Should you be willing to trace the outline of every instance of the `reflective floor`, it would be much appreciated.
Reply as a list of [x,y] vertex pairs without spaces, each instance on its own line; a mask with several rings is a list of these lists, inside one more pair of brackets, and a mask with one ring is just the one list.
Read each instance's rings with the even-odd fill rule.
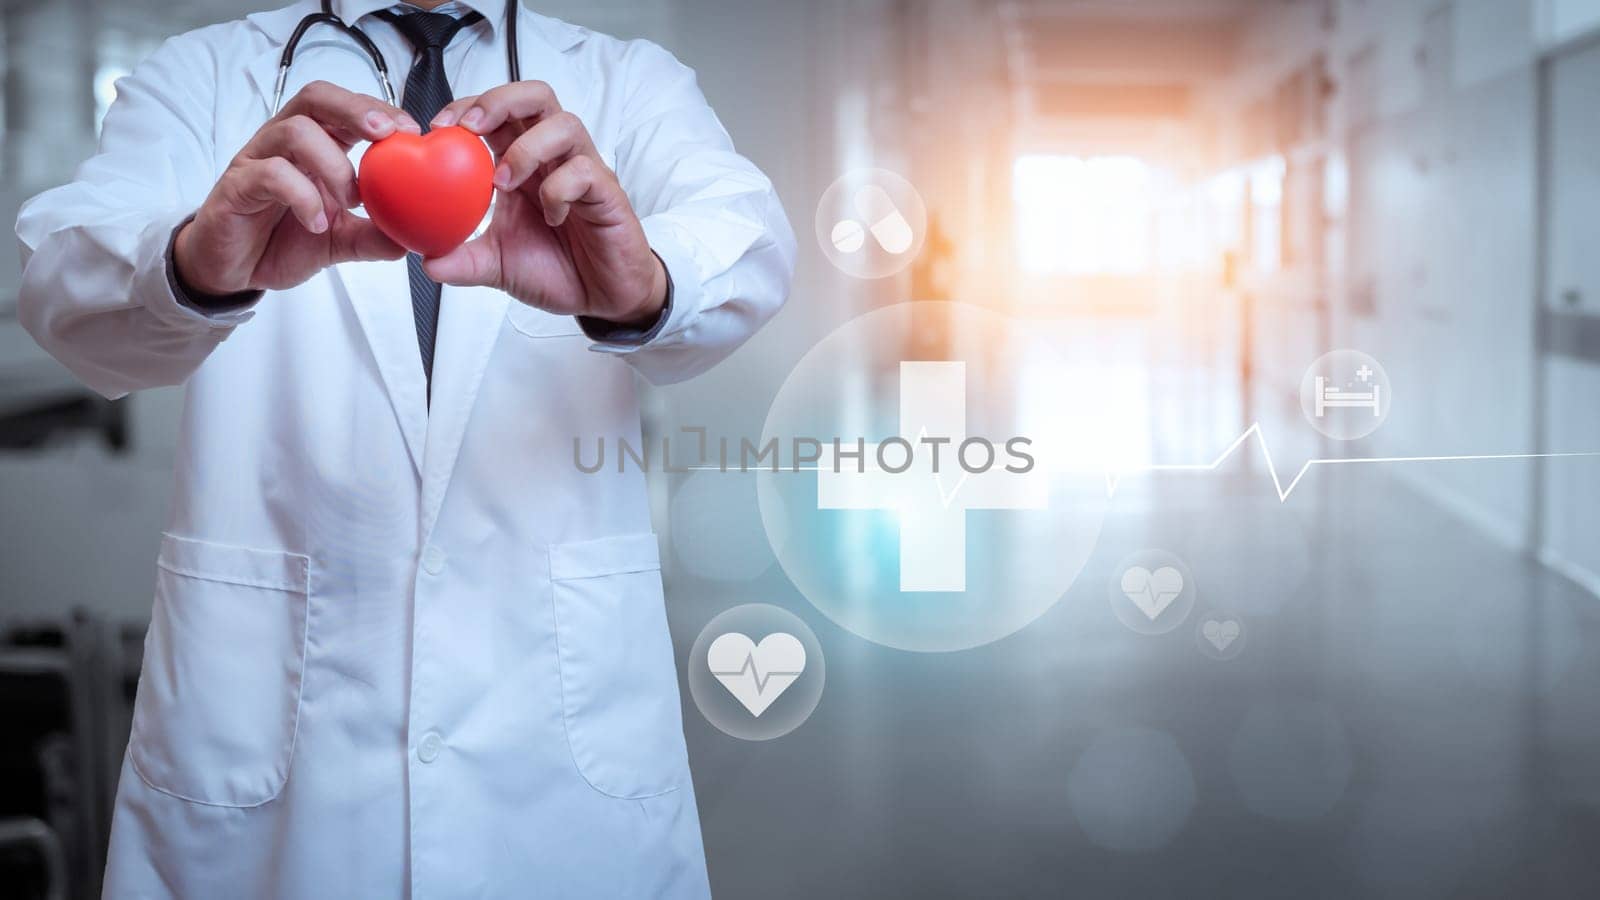
[[[841,631],[801,602],[785,603],[812,624],[829,656],[828,688],[812,720],[788,737],[762,746],[734,742],[690,714],[687,723],[714,887],[724,897],[1041,896],[1417,897],[1578,896],[1600,890],[1599,836],[1600,614],[1590,596],[1442,513],[1384,471],[1337,471],[1279,505],[1260,473],[1165,476],[1119,495],[1090,565],[1062,601],[1032,626],[995,644],[962,653],[922,655],[881,649]],[[1190,625],[1214,602],[1244,617],[1247,644],[1236,660],[1216,661],[1198,652],[1192,627],[1150,638],[1123,628],[1111,613],[1105,582],[1127,546],[1165,545],[1190,561],[1202,592]],[[782,576],[770,571],[753,593],[784,603]],[[679,624],[697,622],[691,600],[674,609]],[[680,599],[693,594],[682,575],[671,592]]]

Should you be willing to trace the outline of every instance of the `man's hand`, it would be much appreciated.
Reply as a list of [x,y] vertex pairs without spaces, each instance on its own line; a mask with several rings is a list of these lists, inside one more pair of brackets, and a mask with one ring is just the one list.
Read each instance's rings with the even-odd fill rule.
[[420,128],[402,109],[321,81],[307,85],[255,134],[229,165],[194,218],[174,239],[174,263],[180,281],[196,291],[217,297],[251,290],[282,289],[298,285],[328,266],[345,261],[401,258],[405,251],[382,234],[369,220],[348,212],[360,203],[355,174],[346,154],[359,140],[380,140],[398,129],[418,133]]
[[541,82],[523,81],[496,88],[478,96],[459,99],[442,109],[431,124],[436,127],[459,125],[486,138],[498,161],[494,184],[499,192],[492,220],[485,234],[448,254],[425,262],[425,272],[443,284],[492,286],[525,303],[558,314],[587,316],[627,325],[649,325],[660,315],[667,293],[667,273],[649,245],[638,218],[615,175],[602,161],[583,123],[574,115],[562,110],[550,86]]

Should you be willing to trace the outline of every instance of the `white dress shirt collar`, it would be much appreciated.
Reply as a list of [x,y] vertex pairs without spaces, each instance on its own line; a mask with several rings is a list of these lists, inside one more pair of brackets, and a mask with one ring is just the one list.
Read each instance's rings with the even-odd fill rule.
[[[460,14],[463,8],[481,12],[493,32],[498,32],[502,26],[507,7],[516,0],[454,0],[449,6],[457,9],[444,8],[439,11]],[[335,0],[334,9],[346,22],[356,24],[364,17],[374,12],[397,6],[396,0]]]

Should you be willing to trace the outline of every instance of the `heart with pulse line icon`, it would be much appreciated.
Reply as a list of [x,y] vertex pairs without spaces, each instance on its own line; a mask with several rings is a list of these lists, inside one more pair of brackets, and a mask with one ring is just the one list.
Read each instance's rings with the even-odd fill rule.
[[1239,637],[1241,630],[1239,622],[1232,620],[1223,621],[1209,620],[1203,623],[1202,630],[1203,636],[1220,652],[1226,652],[1227,648]]
[[1161,615],[1182,593],[1184,586],[1183,574],[1171,566],[1157,568],[1154,572],[1141,566],[1135,566],[1124,571],[1121,581],[1122,591],[1134,605],[1152,621]]
[[1221,661],[1231,660],[1237,657],[1243,652],[1247,637],[1244,622],[1239,617],[1214,611],[1202,621],[1197,631],[1200,653],[1210,658]]
[[724,633],[714,640],[707,651],[706,666],[718,682],[754,716],[759,717],[803,674],[806,664],[806,649],[798,639],[787,633],[770,633],[757,644],[743,633]]
[[1197,592],[1193,576],[1187,564],[1174,554],[1165,550],[1147,549],[1130,554],[1114,568],[1108,581],[1112,611],[1120,622],[1134,632],[1145,635],[1164,634],[1180,626],[1189,616],[1195,605]]

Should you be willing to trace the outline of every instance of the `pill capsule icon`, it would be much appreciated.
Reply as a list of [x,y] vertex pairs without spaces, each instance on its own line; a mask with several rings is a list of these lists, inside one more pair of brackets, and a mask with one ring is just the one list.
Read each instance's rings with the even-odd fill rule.
[[842,253],[852,254],[861,250],[865,243],[866,232],[858,222],[848,219],[838,222],[835,226],[831,234],[832,241],[835,248]]
[[909,251],[915,243],[915,236],[912,226],[883,188],[876,185],[867,185],[857,192],[854,198],[854,204],[857,211],[868,224],[867,229],[884,250],[893,255],[900,255]]

